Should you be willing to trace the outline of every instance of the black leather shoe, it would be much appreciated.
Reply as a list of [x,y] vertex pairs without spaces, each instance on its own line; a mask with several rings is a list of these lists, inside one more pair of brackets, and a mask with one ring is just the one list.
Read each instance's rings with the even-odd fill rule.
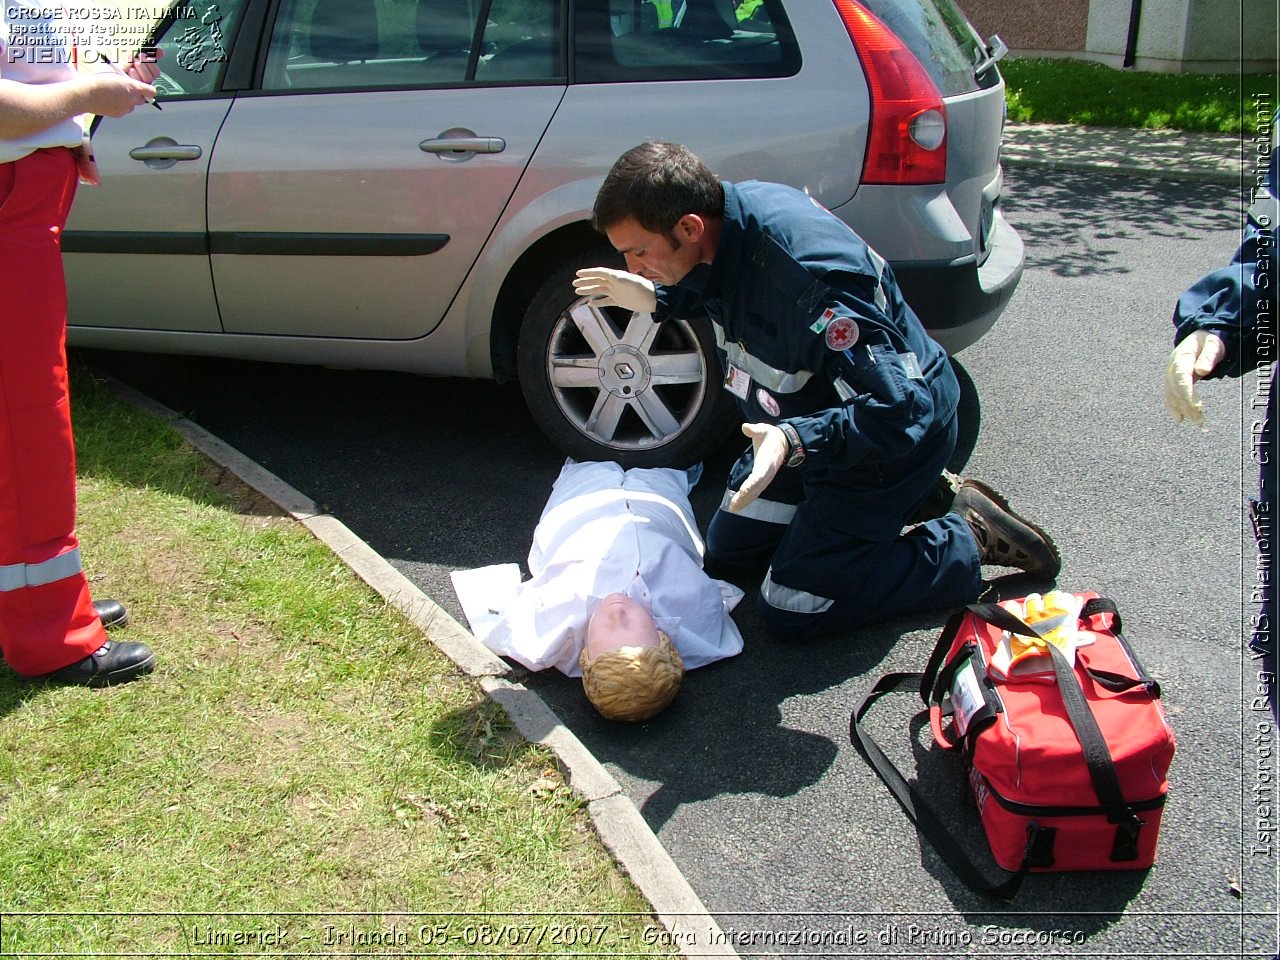
[[129,612],[122,602],[113,599],[93,600],[93,606],[105,629],[109,630],[126,626],[129,621]]
[[153,670],[155,662],[154,652],[146,644],[138,643],[109,641],[94,653],[68,666],[44,675],[41,679],[70,684],[98,687],[126,682]]

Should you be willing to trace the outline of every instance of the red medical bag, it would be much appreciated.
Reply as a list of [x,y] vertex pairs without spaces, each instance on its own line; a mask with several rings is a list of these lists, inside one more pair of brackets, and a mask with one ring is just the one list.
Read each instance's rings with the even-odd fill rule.
[[[996,897],[1012,898],[1027,871],[1145,869],[1153,864],[1175,740],[1160,704],[1158,683],[1147,674],[1121,633],[1121,620],[1114,604],[1091,593],[1081,593],[1074,665],[1054,643],[1043,643],[1037,671],[1024,675],[992,668],[1003,641],[1007,651],[1011,637],[1041,638],[1044,625],[1030,626],[1002,604],[973,604],[950,619],[924,672],[883,676],[852,716],[851,738],[955,872],[976,889]],[[929,710],[934,739],[941,748],[959,752],[994,860],[1016,876],[1000,884],[989,884],[951,836],[945,822],[922,801],[863,728],[862,719],[876,698],[915,685]]]

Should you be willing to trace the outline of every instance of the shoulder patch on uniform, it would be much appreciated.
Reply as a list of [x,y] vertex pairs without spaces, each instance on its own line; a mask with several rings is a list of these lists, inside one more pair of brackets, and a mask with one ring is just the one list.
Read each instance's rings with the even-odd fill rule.
[[852,347],[858,340],[860,331],[856,322],[849,317],[837,317],[830,322],[825,331],[825,340],[827,347],[835,351],[845,351]]
[[835,317],[836,315],[833,309],[827,308],[823,313],[809,328],[815,333],[821,334]]

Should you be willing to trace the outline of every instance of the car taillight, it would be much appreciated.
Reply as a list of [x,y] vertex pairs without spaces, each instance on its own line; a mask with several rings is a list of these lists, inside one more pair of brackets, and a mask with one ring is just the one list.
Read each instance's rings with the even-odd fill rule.
[[915,56],[886,25],[856,0],[833,0],[863,66],[871,93],[870,130],[862,182],[869,184],[919,184],[944,182],[946,174],[946,108],[938,88]]

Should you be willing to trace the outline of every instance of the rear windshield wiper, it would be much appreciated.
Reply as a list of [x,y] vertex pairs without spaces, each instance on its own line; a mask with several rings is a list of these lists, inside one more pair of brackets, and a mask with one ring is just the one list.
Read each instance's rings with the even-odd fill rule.
[[975,79],[979,78],[1002,59],[1009,51],[1004,41],[998,35],[994,34],[986,40],[986,52],[987,56],[974,66],[973,71]]

